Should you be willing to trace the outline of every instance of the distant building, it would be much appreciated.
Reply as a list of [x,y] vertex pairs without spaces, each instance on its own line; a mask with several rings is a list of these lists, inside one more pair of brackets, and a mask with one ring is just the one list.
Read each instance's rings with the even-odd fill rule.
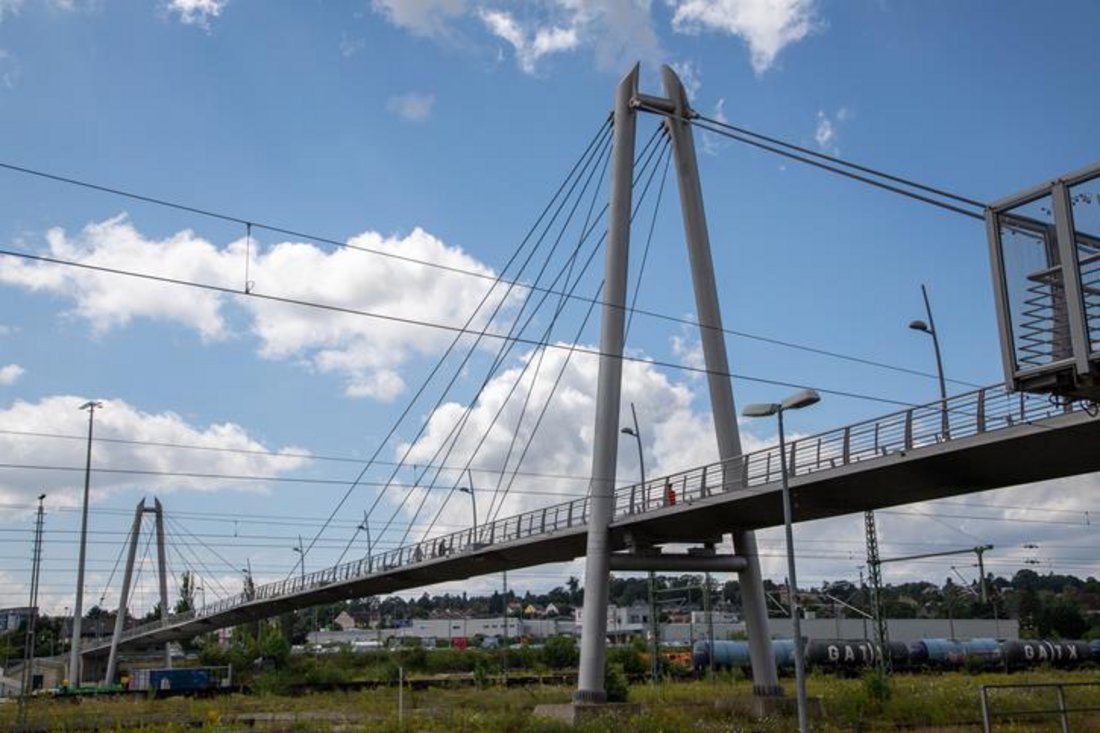
[[13,607],[0,609],[0,633],[3,633],[16,630],[33,615],[36,609],[33,607]]

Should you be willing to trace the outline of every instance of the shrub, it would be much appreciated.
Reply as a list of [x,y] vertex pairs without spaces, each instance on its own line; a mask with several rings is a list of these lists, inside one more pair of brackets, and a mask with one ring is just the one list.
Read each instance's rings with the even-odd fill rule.
[[605,671],[605,689],[608,702],[627,702],[629,695],[629,685],[627,677],[622,665],[618,664],[608,664]]
[[578,652],[576,642],[572,637],[559,636],[548,639],[541,651],[542,661],[552,669],[572,668],[578,665]]

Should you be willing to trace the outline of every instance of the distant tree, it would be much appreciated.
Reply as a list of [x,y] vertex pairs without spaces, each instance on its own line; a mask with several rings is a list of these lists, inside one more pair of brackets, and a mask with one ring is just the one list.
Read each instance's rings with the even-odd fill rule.
[[193,573],[189,571],[184,571],[181,576],[180,586],[179,590],[180,596],[174,607],[174,613],[183,613],[191,610],[195,608],[194,598],[195,590],[195,581]]

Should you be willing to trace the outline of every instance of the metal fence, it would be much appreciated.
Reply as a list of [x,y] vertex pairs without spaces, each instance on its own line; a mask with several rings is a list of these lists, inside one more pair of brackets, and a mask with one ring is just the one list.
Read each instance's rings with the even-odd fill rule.
[[[871,461],[923,447],[970,437],[1083,409],[1076,403],[1056,404],[1047,397],[1008,392],[1001,384],[808,437],[787,442],[787,464],[792,478]],[[588,517],[590,497],[583,497],[486,523],[469,529],[436,536],[358,560],[255,587],[251,594],[246,592],[158,621],[124,630],[122,639],[132,638],[163,627],[218,614],[255,602],[311,592],[332,584],[351,581],[460,554],[476,552],[490,546],[584,528]],[[613,522],[662,511],[718,495],[754,489],[780,480],[782,470],[778,446],[749,453],[727,462],[717,462],[615,490]]]
[[[1072,683],[1032,683],[984,685],[980,687],[980,695],[983,729],[984,733],[991,733],[993,721],[998,718],[1018,718],[1057,717],[1062,733],[1069,733],[1073,730],[1070,726],[1071,714],[1078,714],[1090,712],[1100,712],[1100,705],[1084,705],[1068,706],[1066,699],[1066,689],[1100,688],[1100,682],[1074,682]],[[1004,710],[998,712],[990,710],[989,691],[994,690],[1025,690],[1036,690],[1049,689],[1055,692],[1055,707]]]

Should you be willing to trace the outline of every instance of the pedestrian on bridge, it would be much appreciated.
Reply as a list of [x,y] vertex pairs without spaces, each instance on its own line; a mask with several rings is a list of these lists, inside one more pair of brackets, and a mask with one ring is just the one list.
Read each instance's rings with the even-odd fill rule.
[[675,506],[677,497],[675,490],[672,485],[670,480],[667,480],[665,487],[665,500],[666,506]]

